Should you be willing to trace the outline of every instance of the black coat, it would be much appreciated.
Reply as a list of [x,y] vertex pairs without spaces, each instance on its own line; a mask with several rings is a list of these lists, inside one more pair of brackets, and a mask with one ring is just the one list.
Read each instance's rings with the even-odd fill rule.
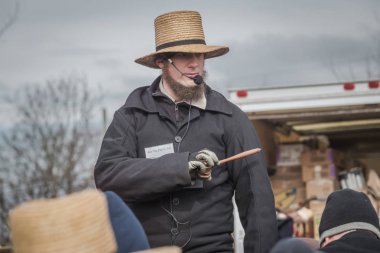
[[380,239],[376,237],[376,235],[368,231],[359,230],[357,231],[351,232],[345,235],[339,239],[332,242],[320,249],[322,251],[326,253],[380,253]]
[[[245,231],[245,253],[259,253],[268,252],[277,239],[277,229],[273,195],[262,153],[212,168],[212,181],[203,182],[203,187],[199,189],[186,189],[192,183],[188,170],[188,158],[191,153],[206,148],[215,152],[220,160],[249,149],[261,147],[252,124],[244,113],[220,94],[206,86],[207,105],[205,110],[192,106],[189,115],[189,105],[185,103],[175,104],[158,90],[160,76],[149,86],[136,89],[128,98],[124,106],[115,112],[114,118],[105,135],[95,170],[96,186],[103,190],[110,190],[119,194],[129,205],[141,222],[153,247],[173,244],[181,246],[186,245],[183,252],[233,252],[233,205],[231,200],[234,194]],[[146,156],[152,146],[156,152],[161,147],[171,147],[173,151],[154,159],[147,159]],[[178,140],[182,139],[180,146]]]

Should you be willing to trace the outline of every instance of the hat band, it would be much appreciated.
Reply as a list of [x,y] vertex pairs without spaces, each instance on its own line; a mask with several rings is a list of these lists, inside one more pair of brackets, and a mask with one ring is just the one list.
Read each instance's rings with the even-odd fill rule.
[[372,224],[364,222],[353,222],[345,224],[344,224],[327,230],[320,234],[320,244],[322,244],[322,243],[326,237],[329,237],[334,235],[340,233],[350,230],[355,230],[355,229],[371,231],[372,232],[379,238],[380,238],[380,232],[378,227],[376,227]]
[[205,40],[199,39],[195,39],[191,40],[186,40],[176,41],[165,43],[161,45],[156,47],[156,51],[158,51],[169,47],[185,45],[196,44],[201,44],[205,45],[206,44]]

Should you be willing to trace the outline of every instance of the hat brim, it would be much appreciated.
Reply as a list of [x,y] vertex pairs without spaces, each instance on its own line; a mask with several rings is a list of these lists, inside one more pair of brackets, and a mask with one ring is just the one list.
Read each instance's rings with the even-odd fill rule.
[[185,45],[175,46],[159,50],[155,52],[137,59],[135,61],[136,63],[152,68],[158,69],[159,67],[155,64],[155,59],[158,54],[175,52],[188,53],[201,53],[205,54],[205,59],[221,56],[225,54],[229,51],[229,48],[224,46],[216,46],[200,44],[193,44],[189,45]]

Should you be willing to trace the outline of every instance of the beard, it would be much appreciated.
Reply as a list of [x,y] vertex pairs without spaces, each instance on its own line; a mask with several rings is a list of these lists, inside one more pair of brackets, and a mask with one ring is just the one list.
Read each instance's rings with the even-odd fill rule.
[[[203,95],[205,90],[205,86],[204,83],[195,86],[189,87],[185,86],[179,82],[178,82],[171,77],[168,70],[168,66],[166,64],[163,69],[163,77],[168,85],[181,102],[183,100],[189,101],[193,100],[195,101],[200,99]],[[205,70],[202,76],[205,80],[206,77],[206,72]]]

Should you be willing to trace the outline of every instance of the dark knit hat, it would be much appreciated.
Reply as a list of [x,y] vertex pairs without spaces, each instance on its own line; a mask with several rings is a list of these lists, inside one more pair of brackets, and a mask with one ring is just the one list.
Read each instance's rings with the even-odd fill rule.
[[371,231],[380,239],[380,235],[379,218],[375,210],[368,197],[364,193],[355,191],[350,189],[345,189],[343,190],[335,191],[328,196],[325,209],[323,211],[319,228],[320,242],[321,244],[325,238],[343,232],[356,229]]

